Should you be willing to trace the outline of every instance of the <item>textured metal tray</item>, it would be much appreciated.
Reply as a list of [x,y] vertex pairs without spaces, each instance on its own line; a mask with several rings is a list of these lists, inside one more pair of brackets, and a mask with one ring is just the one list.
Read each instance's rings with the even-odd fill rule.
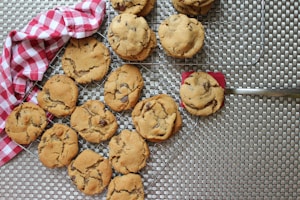
[[[299,99],[281,98],[267,98],[231,95],[226,97],[225,105],[220,112],[205,118],[192,117],[180,107],[180,111],[183,116],[183,129],[166,142],[155,144],[150,143],[151,155],[148,165],[141,173],[145,185],[146,199],[297,199],[300,195],[300,103]],[[220,71],[224,73],[229,87],[273,87],[277,88],[300,87],[300,59],[299,38],[300,22],[298,17],[300,5],[298,1],[265,1],[266,5],[261,1],[238,1],[241,5],[234,5],[235,1],[221,1],[216,1],[225,8],[243,5],[242,10],[236,9],[236,14],[245,16],[243,21],[228,19],[244,25],[241,31],[237,26],[234,33],[243,33],[245,37],[240,38],[238,34],[230,39],[231,43],[223,43],[231,48],[222,48],[218,55],[226,54],[230,58],[224,57],[211,57],[205,62],[195,59],[181,61],[170,59],[161,52],[159,47],[146,62],[138,64],[145,79],[145,87],[141,98],[161,93],[170,94],[179,104],[180,73],[189,70]],[[37,141],[29,147],[12,161],[0,169],[0,199],[103,199],[105,194],[93,197],[88,197],[79,192],[68,178],[65,168],[52,170],[43,167],[36,157]],[[90,98],[103,100],[102,82],[97,82],[82,88],[79,101],[83,102]],[[163,7],[169,2],[159,1],[154,11],[148,20],[151,27],[157,31],[158,23],[150,20],[155,16],[159,16],[159,20],[166,18],[174,10],[169,7]],[[11,15],[15,18],[28,17],[26,12],[46,9],[44,7],[31,5],[29,1],[18,2],[18,9],[27,11]],[[133,129],[129,113],[116,114],[121,125],[119,130],[126,128]],[[63,49],[54,61],[45,78],[53,73],[61,73],[59,61]],[[95,146],[81,141],[81,148],[95,148],[100,153],[107,155],[106,144]],[[112,53],[113,60],[111,71],[124,62]],[[8,20],[4,17],[4,28],[16,26],[18,21]],[[15,7],[4,1],[0,15],[5,16],[6,5],[14,11]],[[57,1],[48,1],[43,3],[51,8],[58,3],[63,4]],[[98,38],[105,42],[105,30],[101,29]],[[229,29],[225,24],[220,23],[220,29]],[[108,17],[114,16],[115,12],[109,9]],[[216,47],[207,52],[219,52]],[[248,36],[253,45],[245,42]],[[70,5],[76,2],[66,1]],[[265,19],[261,14],[265,10]],[[247,62],[257,64],[249,66]],[[254,7],[255,13],[250,12]],[[109,17],[104,26],[110,21]],[[238,67],[240,60],[242,65]],[[216,63],[212,65],[206,63]],[[227,61],[222,63],[218,61]],[[43,82],[38,84],[42,86]]]

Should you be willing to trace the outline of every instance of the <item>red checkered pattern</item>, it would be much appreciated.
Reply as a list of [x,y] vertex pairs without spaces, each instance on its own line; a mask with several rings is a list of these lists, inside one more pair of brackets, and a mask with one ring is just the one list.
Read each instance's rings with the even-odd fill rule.
[[[72,7],[58,7],[41,14],[32,19],[21,31],[11,31],[5,41],[2,55],[0,58],[0,144],[0,166],[6,163],[23,149],[13,142],[6,134],[4,130],[5,126],[5,120],[14,107],[23,101],[25,94],[32,85],[33,81],[41,80],[47,68],[49,63],[53,58],[59,49],[72,37],[77,38],[81,38],[89,36],[96,32],[105,18],[106,4],[105,0],[85,0]],[[36,95],[37,89],[34,89],[31,96],[27,97],[26,101],[36,102]]]

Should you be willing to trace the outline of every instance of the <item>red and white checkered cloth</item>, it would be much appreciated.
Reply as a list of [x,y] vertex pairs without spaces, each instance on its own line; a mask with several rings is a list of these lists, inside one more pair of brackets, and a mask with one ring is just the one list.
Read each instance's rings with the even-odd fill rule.
[[[98,30],[104,19],[106,10],[106,4],[105,0],[85,0],[71,7],[58,7],[41,14],[32,19],[21,31],[11,31],[5,41],[2,55],[0,58],[0,129],[0,166],[4,165],[23,149],[12,141],[5,133],[5,121],[8,116],[15,106],[22,102],[25,94],[32,85],[33,82],[42,79],[44,73],[48,67],[49,62],[53,59],[57,52],[71,37],[80,38],[90,36]],[[27,101],[36,102],[36,95],[37,89],[36,88],[26,100]]]

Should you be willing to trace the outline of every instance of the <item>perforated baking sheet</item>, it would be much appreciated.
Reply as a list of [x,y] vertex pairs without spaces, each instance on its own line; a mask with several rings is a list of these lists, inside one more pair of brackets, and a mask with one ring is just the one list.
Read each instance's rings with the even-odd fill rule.
[[[225,106],[217,113],[208,117],[194,117],[190,115],[181,107],[180,111],[183,117],[183,126],[181,131],[165,142],[156,144],[150,143],[151,157],[146,168],[140,172],[144,180],[146,199],[296,199],[300,197],[300,100],[287,98],[268,98],[249,96],[240,96],[228,95],[225,100]],[[235,1],[217,1],[225,10],[229,7],[235,8],[236,14],[246,16],[243,21],[228,19],[244,25],[245,30],[239,30],[238,26],[234,28],[236,34],[248,32],[249,40],[246,36],[241,41],[238,34],[229,41],[234,45],[223,49],[220,53],[227,55],[230,63],[224,65],[218,61],[226,61],[227,57],[215,57],[218,64],[210,64],[213,57],[207,58],[206,63],[196,59],[180,61],[168,58],[158,48],[148,60],[138,65],[142,72],[145,79],[145,87],[143,91],[142,98],[161,93],[166,93],[171,95],[179,105],[179,96],[180,76],[181,72],[189,70],[220,71],[225,74],[228,87],[253,87],[300,88],[300,34],[299,10],[300,6],[299,1],[266,1],[265,6],[262,1],[238,1],[240,5],[235,5]],[[0,169],[0,199],[104,199],[105,193],[94,197],[89,197],[79,192],[69,179],[65,169],[59,169],[51,170],[43,167],[36,156],[37,141],[10,162]],[[0,12],[3,22],[2,30],[11,29],[20,26],[20,18],[25,19],[35,12],[50,8],[63,2],[57,1],[44,1],[40,6],[28,1],[16,1],[17,8],[9,1],[4,0],[0,5]],[[97,82],[82,88],[79,102],[83,102],[89,98],[103,100],[103,82]],[[164,7],[170,3],[163,1],[159,1],[153,13],[156,17],[158,12],[161,19],[166,18],[173,8]],[[129,113],[122,113],[117,115],[120,126],[119,130],[126,128],[133,129]],[[81,148],[95,148],[100,153],[107,156],[106,143],[96,146],[81,141]],[[45,79],[53,73],[61,73],[59,53]],[[111,70],[124,63],[112,53],[113,60]],[[97,37],[105,43],[105,29],[101,29]],[[258,23],[262,20],[258,17],[263,10],[265,11],[263,24]],[[150,26],[157,30],[158,23],[153,23],[148,18]],[[108,17],[113,17],[116,12],[109,10]],[[221,23],[219,29],[231,29],[225,25]],[[260,28],[264,26],[264,37],[261,38]],[[64,1],[64,4],[71,5],[76,2]],[[96,94],[92,96],[93,88],[97,88]],[[235,65],[236,61],[242,61],[240,65]],[[260,48],[263,41],[263,52]],[[68,124],[68,118],[63,121]],[[254,7],[255,13],[250,12]],[[15,12],[8,12],[9,8]],[[240,6],[246,9],[239,10]],[[105,24],[110,23],[108,18]],[[239,44],[245,44],[242,48]],[[247,62],[254,64],[249,66]],[[38,84],[42,86],[43,82]]]

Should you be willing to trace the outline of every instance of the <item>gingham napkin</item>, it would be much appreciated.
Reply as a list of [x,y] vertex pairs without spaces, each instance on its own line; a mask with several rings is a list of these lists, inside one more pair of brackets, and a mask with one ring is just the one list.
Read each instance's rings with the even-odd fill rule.
[[[5,120],[14,107],[18,105],[24,98],[25,94],[32,85],[33,81],[41,80],[47,68],[49,63],[53,58],[59,49],[72,37],[77,38],[81,38],[89,36],[96,32],[99,28],[105,16],[106,6],[105,0],[85,0],[71,7],[59,7],[40,14],[34,18],[20,31],[11,31],[5,41],[2,55],[0,58],[0,119],[0,166],[4,165],[23,149],[12,141],[5,133]],[[26,99],[26,101],[36,102],[36,92],[39,91],[35,88]]]

